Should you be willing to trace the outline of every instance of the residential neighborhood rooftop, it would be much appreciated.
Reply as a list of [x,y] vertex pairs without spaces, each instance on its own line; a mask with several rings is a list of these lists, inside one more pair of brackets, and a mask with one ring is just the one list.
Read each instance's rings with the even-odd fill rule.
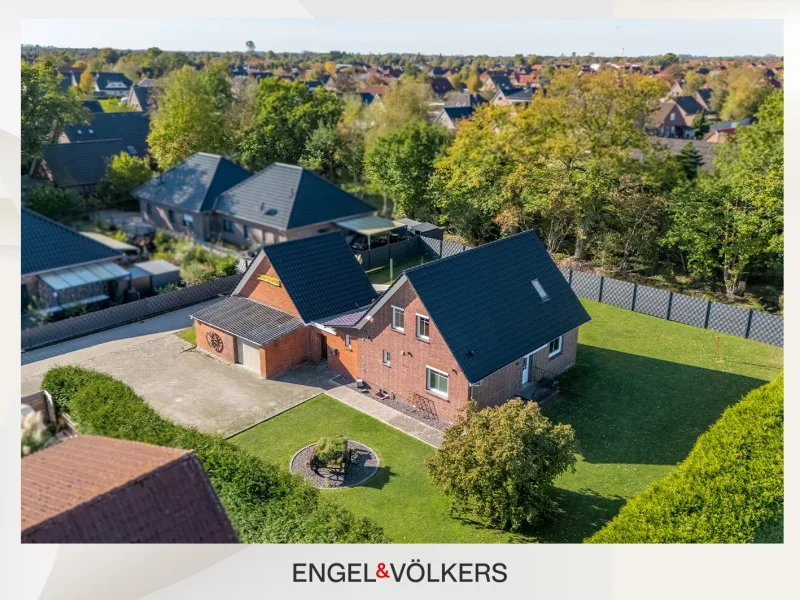
[[171,206],[193,212],[202,212],[211,210],[217,197],[222,193],[251,176],[250,172],[227,159],[216,154],[196,153],[177,165],[135,189],[132,193],[136,198]]
[[74,230],[23,207],[21,213],[21,259],[23,275],[43,272],[88,263],[112,260],[121,257],[119,252]]
[[225,215],[282,230],[297,228],[376,212],[374,207],[350,194],[303,167],[281,163],[275,163],[228,190],[218,197],[214,206],[215,211]]
[[243,338],[260,346],[271,342],[304,325],[301,319],[295,316],[261,303],[242,297],[233,296],[193,313],[192,318],[204,323],[211,323],[216,327],[238,337]]

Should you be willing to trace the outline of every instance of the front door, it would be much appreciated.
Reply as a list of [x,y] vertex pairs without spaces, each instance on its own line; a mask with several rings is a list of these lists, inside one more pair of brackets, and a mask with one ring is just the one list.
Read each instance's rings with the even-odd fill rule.
[[529,383],[530,379],[531,365],[533,358],[533,353],[532,353],[523,357],[523,365],[521,381],[522,385]]
[[327,339],[325,335],[320,334],[321,342],[321,360],[327,360]]

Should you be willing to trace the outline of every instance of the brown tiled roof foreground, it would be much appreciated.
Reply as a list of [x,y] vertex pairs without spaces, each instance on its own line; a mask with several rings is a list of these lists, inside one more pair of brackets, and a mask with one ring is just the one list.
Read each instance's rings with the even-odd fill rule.
[[142,443],[94,436],[78,436],[21,459],[22,501],[21,525],[23,542],[57,543],[236,543],[237,538],[199,460],[191,451],[154,446]]

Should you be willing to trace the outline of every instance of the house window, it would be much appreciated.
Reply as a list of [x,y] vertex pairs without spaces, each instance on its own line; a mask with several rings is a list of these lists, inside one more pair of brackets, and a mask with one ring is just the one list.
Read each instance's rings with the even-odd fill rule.
[[184,227],[191,228],[193,227],[193,217],[192,215],[184,214],[182,219],[183,225]]
[[392,329],[400,332],[404,332],[404,309],[394,306],[392,308]]
[[230,233],[233,232],[233,222],[227,219],[223,219],[223,228],[224,232]]
[[248,231],[248,226],[245,224],[243,224],[243,235],[246,240],[248,237],[249,232]]
[[147,203],[146,207],[146,211],[148,215],[152,216],[152,205],[153,204]]
[[559,336],[559,337],[549,342],[549,358],[552,358],[560,354],[562,350],[562,346],[563,336]]
[[351,348],[351,336],[348,334],[346,334],[345,337],[345,347],[347,348]]
[[670,121],[674,121],[675,119],[675,113],[670,113]]
[[429,341],[429,329],[430,321],[429,317],[417,314],[417,323],[416,332],[417,338],[425,341]]
[[532,280],[532,284],[542,301],[545,302],[550,299],[548,294],[546,292],[543,287],[540,283],[538,279]]
[[174,217],[175,219],[174,211],[171,209],[169,209],[168,212],[168,219],[170,223],[174,223]]
[[426,373],[427,382],[426,385],[426,389],[430,392],[446,398],[448,393],[449,376],[445,373],[427,366]]
[[390,353],[388,350],[384,350],[383,353],[383,357],[382,361],[384,365],[389,366],[390,366]]

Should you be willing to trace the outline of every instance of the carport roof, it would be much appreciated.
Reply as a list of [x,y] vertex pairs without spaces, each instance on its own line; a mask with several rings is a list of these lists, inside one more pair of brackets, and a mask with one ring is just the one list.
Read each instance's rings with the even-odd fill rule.
[[335,223],[341,227],[360,234],[365,235],[375,236],[400,227],[404,227],[406,223],[387,219],[373,215],[346,220]]
[[271,342],[304,325],[298,317],[243,297],[228,297],[191,315],[192,318],[216,328],[261,346]]

